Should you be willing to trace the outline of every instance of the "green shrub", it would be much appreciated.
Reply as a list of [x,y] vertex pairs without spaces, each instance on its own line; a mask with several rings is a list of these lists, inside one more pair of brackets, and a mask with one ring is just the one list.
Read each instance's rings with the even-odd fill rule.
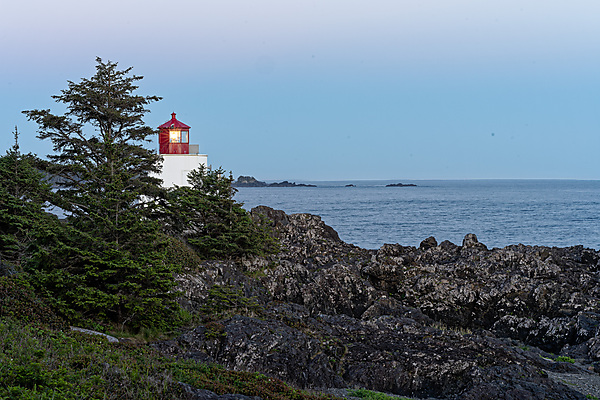
[[47,325],[60,328],[66,326],[66,322],[57,316],[47,304],[35,294],[33,289],[27,281],[27,274],[21,274],[8,277],[0,277],[0,317],[5,318],[17,318],[24,322],[35,324]]
[[576,363],[575,362],[575,360],[569,357],[563,356],[558,356],[555,360],[555,361],[560,362]]
[[400,397],[392,396],[379,392],[372,391],[365,389],[358,389],[354,390],[348,390],[348,395],[352,397],[356,397],[368,400],[409,400],[404,397]]
[[[33,286],[49,303],[56,312],[73,324],[84,325],[90,321],[119,329],[126,329],[135,332],[148,328],[169,331],[179,324],[180,308],[175,300],[178,294],[174,289],[175,283],[172,267],[164,262],[164,253],[149,249],[159,244],[147,243],[148,252],[134,256],[132,252],[116,250],[107,245],[100,249],[87,248],[80,243],[90,238],[81,232],[72,232],[74,236],[68,239],[71,243],[62,243],[48,251],[38,253],[27,267]],[[73,243],[77,238],[81,239],[79,244]]]
[[230,286],[215,285],[209,289],[208,296],[200,310],[203,315],[212,318],[223,318],[235,313],[240,313],[246,315],[260,313],[263,308],[255,298],[249,298],[244,296],[241,289]]
[[270,229],[267,224],[259,224],[255,222],[247,211],[243,209],[241,204],[232,199],[236,191],[231,185],[232,177],[226,177],[223,169],[210,170],[202,166],[188,173],[189,187],[176,187],[168,191],[164,211],[165,232],[182,239],[194,249],[200,257],[207,259],[226,259],[240,257],[246,255],[262,255],[276,252],[279,248],[277,240],[270,234]]
[[191,270],[199,270],[202,260],[194,250],[182,240],[172,236],[164,235],[167,244],[165,252],[166,252],[165,262],[172,266],[173,270],[178,272],[186,269]]

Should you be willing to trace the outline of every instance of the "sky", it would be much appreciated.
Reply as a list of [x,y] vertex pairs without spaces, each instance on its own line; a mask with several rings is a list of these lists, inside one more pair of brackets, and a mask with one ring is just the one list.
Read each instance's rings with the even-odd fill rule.
[[65,111],[50,98],[67,87],[67,82],[93,76],[96,56],[118,63],[120,68],[133,67],[133,74],[144,76],[137,94],[162,96],[162,101],[151,104],[145,122],[153,128],[169,120],[172,112],[191,128],[191,143],[197,143],[213,167],[222,167],[236,176],[251,175],[260,180],[479,179],[600,179],[600,3],[596,0],[499,1],[489,0],[218,0],[119,0],[6,0],[2,2],[3,22],[0,26],[0,103],[1,153],[11,146],[14,127],[18,126],[22,150],[44,156],[53,151],[50,143],[36,138],[36,127],[20,111],[47,108],[59,114]]

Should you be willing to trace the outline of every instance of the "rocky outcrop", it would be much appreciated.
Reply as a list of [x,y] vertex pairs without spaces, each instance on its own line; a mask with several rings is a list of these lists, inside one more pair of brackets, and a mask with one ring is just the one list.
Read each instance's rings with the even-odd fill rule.
[[300,306],[285,310],[279,309],[277,315],[287,315],[289,319],[280,322],[275,318],[269,320],[236,316],[222,322],[224,328],[222,336],[216,337],[205,327],[200,327],[163,346],[162,351],[177,356],[222,364],[228,368],[261,372],[304,388],[361,387],[408,396],[449,398],[461,393],[462,398],[503,398],[481,396],[498,385],[508,387],[531,387],[517,391],[524,394],[530,392],[530,399],[536,393],[550,399],[584,398],[547,378],[542,368],[547,366],[492,338],[464,335],[454,331],[425,327],[411,318],[386,316],[361,320],[343,315],[322,315],[314,317]]
[[597,314],[599,296],[598,251],[578,247],[565,249],[525,246],[521,245],[489,250],[471,234],[466,236],[462,247],[447,242],[435,247],[423,246],[419,249],[394,245],[386,245],[380,249],[369,264],[363,268],[363,272],[371,277],[376,287],[387,291],[408,305],[421,309],[427,315],[450,326],[489,329],[495,331],[498,335],[511,337],[556,353],[560,352],[565,345],[577,345],[590,339],[598,333],[600,318]]
[[271,183],[266,186],[271,187],[316,187],[316,185],[310,184],[304,184],[292,182],[290,182],[286,180],[287,181],[277,182]]
[[415,187],[418,185],[414,184],[408,184],[396,183],[394,184],[387,184],[386,187]]
[[[173,340],[155,345],[162,351],[175,356],[222,364],[228,368],[261,372],[304,388],[329,388],[360,387],[419,398],[458,399],[583,399],[587,395],[600,396],[600,388],[596,385],[600,363],[600,256],[597,251],[581,247],[555,248],[517,245],[499,249],[489,249],[472,234],[467,235],[460,246],[447,241],[439,243],[432,237],[425,239],[418,248],[389,243],[378,250],[365,250],[341,241],[337,233],[317,216],[306,214],[288,214],[265,207],[258,207],[251,212],[255,220],[270,224],[281,243],[281,253],[267,258],[254,257],[227,263],[205,263],[202,271],[189,271],[179,277],[183,295],[180,302],[193,311],[204,310],[216,288],[229,287],[236,296],[242,296],[249,301],[231,301],[239,306],[210,316],[203,324]],[[588,386],[565,385],[561,377],[581,377],[591,382]]]
[[266,182],[260,181],[259,181],[255,178],[251,176],[239,176],[237,180],[233,182],[232,181],[232,186],[237,187],[265,187],[267,186]]
[[237,180],[231,183],[233,187],[316,187],[316,185],[308,184],[298,184],[294,182],[284,181],[280,182],[268,183],[258,180],[251,176],[239,176]]

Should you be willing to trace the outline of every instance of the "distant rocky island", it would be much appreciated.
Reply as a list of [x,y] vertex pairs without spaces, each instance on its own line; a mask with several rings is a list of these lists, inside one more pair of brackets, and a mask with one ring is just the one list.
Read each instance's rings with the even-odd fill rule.
[[409,184],[398,183],[394,184],[389,184],[385,186],[387,187],[415,187],[418,185],[414,184]]
[[268,183],[258,180],[251,176],[239,176],[237,180],[232,183],[232,187],[316,187],[316,185],[306,184],[298,184],[294,182],[285,181],[272,183]]

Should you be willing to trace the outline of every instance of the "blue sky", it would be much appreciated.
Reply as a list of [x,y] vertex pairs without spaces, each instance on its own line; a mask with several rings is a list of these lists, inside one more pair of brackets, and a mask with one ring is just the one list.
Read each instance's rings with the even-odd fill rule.
[[21,110],[41,108],[63,111],[50,98],[66,87],[68,81],[93,76],[96,56],[118,62],[121,68],[133,66],[133,73],[144,76],[138,93],[162,96],[163,100],[152,105],[145,121],[153,128],[167,121],[174,110],[181,121],[191,126],[191,142],[198,143],[212,165],[231,170],[234,175],[252,175],[262,180],[429,179],[541,178],[600,179],[600,2],[591,0],[554,1],[338,0],[317,1],[253,0],[89,1],[79,0],[4,2],[0,38],[3,60],[0,64],[0,121],[3,134],[0,151],[8,149],[15,124],[19,127],[23,149],[43,156],[52,150],[49,143],[36,140],[35,125],[25,120]]

